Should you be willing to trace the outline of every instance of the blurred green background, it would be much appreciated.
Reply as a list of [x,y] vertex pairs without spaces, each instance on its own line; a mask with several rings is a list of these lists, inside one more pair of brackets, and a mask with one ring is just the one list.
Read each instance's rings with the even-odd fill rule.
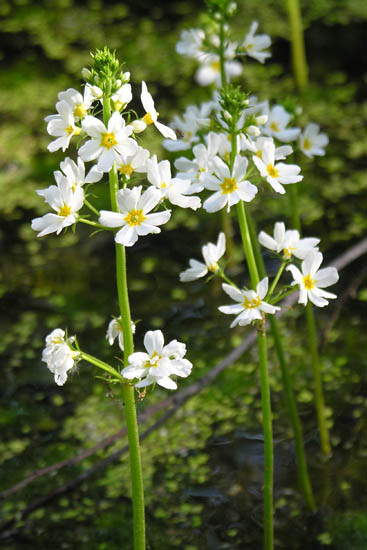
[[[210,99],[211,90],[198,87],[194,81],[195,61],[177,55],[174,48],[182,29],[200,26],[205,10],[204,2],[188,1],[154,2],[51,1],[3,0],[0,6],[0,169],[0,307],[2,387],[0,406],[1,440],[0,444],[1,492],[36,470],[77,454],[124,427],[123,411],[89,366],[83,363],[63,388],[58,388],[40,359],[45,336],[55,327],[68,328],[70,334],[77,334],[82,349],[114,363],[118,348],[110,348],[105,339],[107,324],[116,311],[113,244],[109,235],[99,234],[89,239],[89,228],[78,226],[77,232],[37,239],[29,221],[47,211],[34,191],[51,185],[63,153],[48,154],[45,116],[53,113],[58,91],[80,86],[80,70],[89,63],[89,51],[108,45],[130,69],[136,109],[141,112],[139,101],[141,79],[148,83],[163,122],[167,123],[187,105]],[[253,19],[259,20],[259,29],[273,37],[272,57],[264,66],[248,60],[239,83],[247,90],[297,111],[297,125],[316,121],[331,139],[325,158],[299,159],[305,178],[300,187],[302,217],[306,235],[321,237],[321,249],[328,262],[365,236],[366,186],[362,67],[367,6],[363,0],[310,0],[301,2],[311,83],[301,95],[296,91],[291,72],[289,30],[284,0],[241,0],[233,28],[234,39],[244,37]],[[251,350],[188,403],[143,442],[149,549],[260,549],[262,537],[262,458],[261,421],[256,353]],[[316,313],[321,335],[334,317],[323,351],[322,363],[334,454],[327,467],[321,462],[312,396],[312,381],[303,320],[295,307],[283,323],[298,403],[305,428],[305,439],[319,512],[312,515],[307,510],[297,489],[294,451],[283,399],[279,370],[271,347],[270,358],[276,449],[276,533],[278,548],[360,550],[367,544],[364,420],[366,391],[366,357],[361,343],[367,291],[360,286],[363,258],[342,271],[336,291],[343,299]],[[220,217],[178,210],[160,235],[143,238],[127,253],[133,318],[139,320],[136,340],[139,347],[146,329],[162,328],[167,338],[185,341],[194,367],[192,377],[180,383],[180,389],[202,376],[243,339],[249,329],[229,330],[228,320],[216,310],[224,302],[219,284],[200,281],[184,286],[177,279],[191,257],[199,258],[201,245],[216,239],[220,226]],[[21,512],[32,503],[81,474],[125,443],[121,440],[75,465],[42,477],[19,492],[1,500],[1,525],[16,520],[0,533],[0,549],[132,549],[127,456],[90,477],[72,491],[51,500],[22,519]],[[259,227],[269,232],[279,218],[289,224],[287,200],[264,190],[251,207]],[[149,146],[163,158],[175,159],[161,148],[159,136],[149,129]],[[138,405],[139,411],[165,398],[168,393],[158,389]],[[239,282],[247,276],[242,265],[233,273]],[[236,231],[234,258],[242,258]]]

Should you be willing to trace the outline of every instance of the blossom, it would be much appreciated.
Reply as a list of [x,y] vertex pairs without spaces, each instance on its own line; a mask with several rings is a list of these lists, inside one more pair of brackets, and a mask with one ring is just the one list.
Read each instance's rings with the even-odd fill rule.
[[[82,186],[85,184],[98,182],[103,176],[103,172],[99,171],[96,165],[91,168],[87,175],[85,175],[85,167],[84,163],[79,156],[76,163],[67,156],[60,164],[61,171],[55,171],[54,174],[56,181],[59,182],[62,178],[66,177],[69,184],[74,192],[77,186]],[[42,194],[39,191],[38,194]]]
[[53,185],[44,190],[37,191],[38,194],[44,197],[46,202],[55,210],[56,214],[52,213],[48,213],[42,217],[36,218],[32,221],[32,229],[39,232],[37,238],[54,232],[58,235],[64,228],[74,224],[77,220],[77,212],[82,208],[84,200],[84,192],[82,187],[78,186],[73,190],[65,176],[59,179],[57,186]]
[[239,49],[242,54],[246,55],[255,59],[261,63],[264,63],[267,58],[271,57],[271,53],[262,51],[270,47],[271,43],[270,35],[262,34],[255,36],[258,26],[258,22],[254,21],[251,25],[250,29],[243,42],[239,45]]
[[195,210],[201,206],[201,201],[199,197],[187,196],[186,195],[190,187],[190,183],[187,179],[171,178],[171,168],[168,160],[164,160],[158,163],[156,155],[152,155],[154,156],[146,161],[147,171],[147,177],[149,182],[159,190],[160,190],[162,199],[167,198],[171,203],[184,208],[191,208]]
[[267,115],[268,119],[266,124],[262,130],[263,134],[274,137],[283,142],[295,141],[300,133],[300,128],[286,128],[291,119],[291,115],[280,105],[275,105],[270,110],[268,102],[264,102],[263,113]]
[[[121,316],[119,318],[115,318],[111,320],[108,326],[106,337],[110,345],[114,345],[113,344],[116,338],[118,338],[119,347],[124,352],[124,345],[122,325],[122,321]],[[131,329],[133,334],[135,334],[136,328],[135,322],[131,321]]]
[[164,347],[164,336],[160,330],[146,332],[144,339],[144,345],[147,352],[137,352],[130,355],[128,359],[128,366],[121,371],[123,377],[129,379],[141,379],[134,386],[138,388],[144,387],[155,383],[167,389],[177,389],[177,385],[170,377],[174,375],[182,377],[186,377],[191,373],[192,363],[184,358],[186,351],[186,347],[184,343],[173,340]]
[[67,374],[70,369],[72,369],[79,357],[79,352],[72,350],[70,344],[74,341],[74,337],[72,337],[65,339],[65,332],[61,329],[54,329],[46,338],[46,346],[43,351],[42,356],[42,360],[46,363],[49,370],[53,373],[56,384],[60,386],[64,385],[67,379]]
[[262,320],[262,312],[270,314],[273,314],[281,308],[271,305],[263,301],[268,291],[268,278],[266,277],[257,284],[256,291],[252,290],[240,290],[235,287],[225,283],[222,284],[223,290],[235,301],[239,303],[235,305],[221,306],[218,308],[222,313],[229,314],[235,314],[237,316],[230,326],[232,328],[238,325],[242,326],[250,324],[253,320]]
[[218,262],[225,252],[225,235],[222,231],[218,237],[217,244],[212,243],[208,243],[202,247],[202,253],[205,263],[199,262],[193,258],[189,260],[190,267],[183,272],[180,273],[180,282],[186,282],[191,281],[201,277],[204,277],[209,271],[214,273],[219,270]]
[[[283,160],[293,152],[292,147],[288,145],[284,145],[279,147],[275,147],[274,154],[274,160]],[[273,142],[273,138],[269,137],[259,137],[254,143],[255,148],[254,152],[261,160],[262,158],[264,145],[269,142]]]
[[111,99],[115,110],[118,111],[125,107],[132,99],[131,85],[127,83],[125,83],[118,89],[116,93],[112,95]]
[[300,167],[296,165],[291,165],[280,163],[275,164],[275,146],[273,141],[269,141],[263,144],[261,158],[255,155],[252,157],[255,164],[260,172],[261,176],[265,178],[275,191],[284,194],[285,190],[282,184],[289,184],[298,182],[302,180],[303,176],[298,175],[300,171]]
[[85,117],[82,123],[83,128],[92,139],[88,140],[79,150],[79,154],[83,161],[90,161],[98,158],[97,169],[103,172],[109,172],[112,167],[113,163],[119,159],[119,155],[128,154],[133,154],[137,148],[137,144],[134,139],[129,137],[133,131],[131,125],[125,126],[125,121],[119,112],[115,111],[109,120],[107,128],[100,120],[95,117],[89,115]]
[[134,245],[139,236],[144,236],[151,233],[160,233],[159,225],[165,224],[169,219],[171,215],[171,210],[148,214],[161,200],[161,193],[154,187],[149,187],[142,195],[142,185],[131,189],[127,188],[119,190],[116,195],[118,205],[120,212],[100,211],[99,223],[105,226],[115,228],[122,227],[117,233],[115,237],[116,242],[125,246],[130,246]]
[[215,191],[204,203],[203,207],[208,212],[215,212],[227,205],[228,212],[231,206],[242,200],[249,202],[253,199],[257,192],[257,187],[245,180],[248,162],[246,158],[237,155],[234,162],[232,173],[228,166],[218,156],[213,160],[214,168],[214,175],[209,174],[205,174],[204,179],[205,188]]
[[177,42],[176,46],[176,50],[179,54],[194,58],[199,58],[202,54],[202,46],[205,35],[204,31],[200,29],[190,29],[188,30],[183,30],[181,33],[179,42]]
[[283,257],[288,260],[293,256],[300,259],[304,259],[307,254],[312,250],[318,250],[317,246],[321,239],[313,238],[300,238],[300,233],[296,230],[285,230],[285,224],[282,222],[276,222],[274,228],[274,237],[272,237],[263,231],[260,232],[258,238],[260,243],[265,247],[278,253],[283,252]]
[[93,93],[89,85],[86,85],[84,89],[84,95],[72,88],[69,88],[68,90],[60,92],[58,95],[59,101],[66,101],[70,106],[73,112],[74,117],[82,119],[88,114],[88,111],[95,100]]
[[142,82],[141,101],[146,113],[142,119],[146,125],[154,124],[157,129],[164,137],[176,140],[177,138],[175,133],[172,129],[165,125],[157,121],[159,114],[155,108],[154,101],[151,95],[148,91],[146,84],[143,80]]
[[185,178],[190,180],[192,184],[190,188],[190,193],[201,192],[204,188],[203,177],[205,173],[210,173],[214,170],[213,161],[218,152],[219,147],[220,135],[213,132],[211,132],[206,136],[207,146],[200,144],[194,146],[193,149],[194,158],[191,160],[185,157],[181,157],[175,160],[174,164],[179,173],[176,175],[181,178]]
[[128,180],[134,171],[140,173],[142,172],[146,172],[146,162],[150,155],[149,151],[145,149],[140,146],[138,146],[136,150],[133,154],[124,154],[119,157],[116,163],[117,169],[119,173],[124,175]]
[[315,306],[322,307],[328,305],[328,299],[334,299],[338,296],[322,289],[338,282],[339,276],[336,267],[330,267],[319,270],[323,257],[321,253],[317,251],[311,251],[306,256],[302,263],[301,268],[302,272],[294,265],[290,265],[285,268],[292,273],[294,280],[292,285],[298,284],[300,288],[300,293],[298,303],[306,305],[309,299]]
[[300,134],[299,138],[299,142],[300,148],[303,153],[310,158],[313,158],[313,156],[321,156],[325,155],[324,147],[326,147],[329,141],[328,136],[325,134],[319,132],[320,128],[318,124],[313,123],[309,123],[306,127],[303,133]]
[[[200,66],[195,74],[195,78],[199,85],[203,86],[207,86],[211,84],[216,84],[218,87],[221,86],[221,74],[220,59],[219,55],[210,53],[205,55],[200,61]],[[235,60],[226,60],[224,63],[224,67],[226,75],[229,81],[233,77],[239,76],[242,72],[243,69],[242,64]],[[226,58],[228,54],[225,53]]]
[[59,149],[66,150],[69,145],[71,138],[80,134],[81,129],[76,125],[72,107],[65,101],[59,101],[56,105],[57,115],[51,115],[46,117],[44,121],[48,122],[47,127],[47,132],[52,136],[58,138],[48,144],[47,148],[50,152],[54,152]]

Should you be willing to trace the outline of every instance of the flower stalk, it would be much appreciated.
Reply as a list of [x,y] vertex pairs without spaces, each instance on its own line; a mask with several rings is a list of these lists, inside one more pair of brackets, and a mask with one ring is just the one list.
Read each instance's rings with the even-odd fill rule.
[[294,77],[298,88],[301,90],[307,86],[308,82],[308,69],[305,51],[301,12],[298,0],[287,0],[287,7],[289,20],[291,31],[292,62]]
[[[132,491],[134,544],[134,550],[145,550],[145,518],[143,481],[138,428],[133,386],[125,383],[122,386],[122,392],[125,409],[129,449]],[[124,342],[124,366],[128,365],[128,357],[133,353],[134,349],[127,281],[126,258],[126,251],[123,245],[115,243],[116,265],[116,278],[118,294],[118,298]],[[111,209],[115,212],[119,211],[116,195],[119,189],[117,170],[115,162],[109,173],[109,178]],[[111,114],[111,105],[109,96],[103,99],[103,111],[104,121],[107,126]]]

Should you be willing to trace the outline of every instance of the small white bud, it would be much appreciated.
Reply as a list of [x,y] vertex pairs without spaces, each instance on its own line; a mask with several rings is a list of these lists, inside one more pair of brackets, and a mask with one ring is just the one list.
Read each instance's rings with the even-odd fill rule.
[[236,2],[231,2],[228,7],[228,11],[227,12],[229,16],[231,16],[235,13],[237,9],[237,5]]
[[124,82],[129,82],[130,80],[130,72],[128,71],[124,73],[123,73],[122,77],[123,77]]
[[302,107],[301,106],[297,106],[295,110],[295,114],[297,115],[301,115],[303,111]]
[[97,99],[101,98],[103,95],[103,93],[101,89],[97,86],[91,86],[91,91],[94,97]]
[[84,80],[88,80],[91,76],[92,73],[91,72],[88,68],[84,67],[81,72],[82,77]]
[[260,134],[261,133],[258,127],[253,125],[251,125],[247,128],[246,132],[249,136],[250,135],[254,137],[258,137]]
[[257,117],[256,117],[255,121],[258,126],[265,125],[268,120],[268,116],[266,115],[261,115]]
[[232,120],[232,116],[228,111],[224,111],[223,114],[224,119],[228,121],[231,121]]
[[249,105],[250,102],[249,99],[247,99],[243,101],[243,106],[245,106],[245,107]]
[[140,120],[136,120],[131,122],[131,125],[133,128],[134,133],[140,133],[145,130],[146,126],[146,124],[144,121]]
[[120,79],[116,79],[116,84],[119,89],[122,85],[122,81]]

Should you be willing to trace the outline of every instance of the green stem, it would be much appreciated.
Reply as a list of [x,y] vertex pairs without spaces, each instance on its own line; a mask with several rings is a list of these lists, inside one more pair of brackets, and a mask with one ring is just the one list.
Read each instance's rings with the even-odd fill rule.
[[[129,447],[131,479],[132,489],[134,542],[134,550],[145,550],[145,520],[144,499],[143,480],[141,460],[137,418],[134,395],[134,388],[127,384],[123,384],[122,389],[126,418]],[[128,365],[128,358],[134,349],[127,281],[126,260],[126,254],[124,245],[116,243],[115,247],[116,257],[116,276],[120,314],[124,343],[124,365]],[[119,209],[116,196],[119,189],[117,170],[115,162],[109,174],[110,197],[112,210],[118,213]],[[107,126],[111,113],[110,99],[106,97],[103,101],[104,122]]]
[[309,301],[306,306],[306,314],[308,337],[311,353],[311,358],[313,373],[315,396],[315,404],[318,418],[321,446],[322,453],[326,459],[331,455],[331,448],[329,438],[329,433],[327,425],[327,421],[325,411],[325,406],[322,383],[322,379],[318,349],[316,327],[315,318],[312,305]]
[[283,260],[274,279],[270,288],[268,292],[268,297],[271,297],[274,291],[282,273],[283,272],[286,265],[287,265],[287,261],[285,261]]
[[221,75],[222,87],[225,90],[227,86],[227,82],[225,68],[224,44],[224,24],[223,20],[221,20],[220,25],[220,31],[219,29],[220,35],[220,44],[219,48],[220,62]]
[[85,360],[90,363],[107,372],[116,378],[123,382],[125,381],[121,374],[112,367],[106,363],[84,352],[80,352],[80,358]]
[[78,221],[94,227],[105,230],[114,231],[115,229],[113,228],[107,227],[100,224],[91,220],[89,220],[85,218],[79,218]]
[[[281,371],[283,388],[284,390],[286,404],[294,436],[297,461],[298,478],[300,486],[307,504],[312,511],[316,510],[311,483],[308,473],[307,463],[303,440],[303,431],[301,422],[298,414],[296,400],[293,390],[292,378],[285,355],[277,320],[275,316],[269,315],[269,322],[279,363]],[[247,219],[257,265],[259,273],[262,278],[266,275],[257,237],[257,233],[252,219],[248,211]],[[282,262],[283,268],[287,262]],[[275,287],[274,281],[271,290]],[[295,290],[293,288],[290,293]]]
[[300,90],[306,87],[308,83],[308,69],[305,51],[303,28],[302,27],[302,19],[301,12],[298,0],[287,0],[287,4],[288,14],[291,32],[292,62],[294,76],[297,86]]
[[[328,458],[331,453],[331,449],[325,409],[325,402],[323,394],[321,368],[317,342],[316,324],[313,309],[310,301],[306,307],[307,332],[309,344],[311,348],[311,359],[313,374],[315,396],[314,396],[319,428],[321,448],[324,458]],[[290,202],[292,221],[294,227],[298,230],[301,236],[302,230],[301,221],[299,212],[298,201],[298,190],[295,184],[290,186]]]
[[98,210],[86,199],[84,199],[84,204],[95,214],[99,217],[100,214]]

